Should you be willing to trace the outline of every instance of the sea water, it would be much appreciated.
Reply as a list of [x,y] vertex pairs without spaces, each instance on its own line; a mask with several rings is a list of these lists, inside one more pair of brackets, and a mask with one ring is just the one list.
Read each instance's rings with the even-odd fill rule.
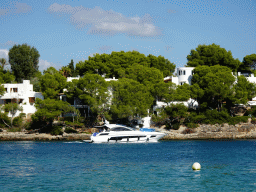
[[[105,144],[95,144],[80,142],[0,142],[0,191],[8,192],[15,191],[21,192],[38,191],[152,191],[256,191],[256,140],[247,140],[245,141],[168,141],[155,143],[125,144],[127,143]],[[193,171],[192,166],[194,162],[199,162],[201,165],[201,171]]]

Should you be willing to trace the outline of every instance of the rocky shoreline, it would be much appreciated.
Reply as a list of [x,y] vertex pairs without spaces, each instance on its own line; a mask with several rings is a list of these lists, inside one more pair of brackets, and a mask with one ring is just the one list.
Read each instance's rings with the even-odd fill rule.
[[256,139],[256,125],[249,123],[239,123],[241,124],[231,125],[226,124],[218,125],[220,124],[212,125],[207,125],[203,124],[198,127],[193,129],[185,127],[186,126],[181,126],[179,130],[175,130],[165,131],[166,135],[163,139],[164,140],[226,140],[247,139]]
[[[166,133],[166,136],[161,140],[225,140],[248,139],[256,139],[256,125],[249,123],[239,123],[241,124],[231,125],[226,124],[218,125],[219,124],[213,125],[201,125],[196,128],[189,128],[182,126],[177,130],[170,130],[168,131],[163,128],[154,128],[158,131]],[[30,134],[26,132],[8,132],[0,132],[0,141],[63,141],[86,140],[90,140],[90,134],[83,133],[75,134],[69,134],[65,133],[62,135],[53,136],[53,135],[42,133],[34,133]]]
[[79,134],[68,134],[64,133],[63,135],[56,135],[56,136],[48,134],[42,133],[37,133],[29,134],[25,132],[1,132],[0,135],[0,141],[66,141],[85,140],[90,140],[90,134],[81,133]]

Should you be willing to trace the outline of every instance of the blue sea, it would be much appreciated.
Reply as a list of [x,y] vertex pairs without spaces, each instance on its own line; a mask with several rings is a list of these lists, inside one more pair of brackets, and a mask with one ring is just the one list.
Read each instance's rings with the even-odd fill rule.
[[[256,140],[245,140],[241,141],[162,141],[158,143],[130,144],[121,143],[113,144],[95,144],[80,142],[0,142],[0,191],[6,192],[53,191],[132,191],[233,191],[256,191]],[[201,171],[193,171],[192,166],[194,162],[199,162],[201,165]]]

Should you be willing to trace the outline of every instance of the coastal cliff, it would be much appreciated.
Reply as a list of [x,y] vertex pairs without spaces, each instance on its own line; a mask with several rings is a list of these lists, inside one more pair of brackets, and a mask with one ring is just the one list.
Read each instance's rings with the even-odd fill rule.
[[[228,139],[232,140],[237,139],[256,139],[256,125],[249,123],[239,123],[241,124],[231,125],[226,124],[218,125],[219,124],[213,125],[207,125],[203,124],[196,128],[189,128],[182,126],[177,130],[166,130],[163,128],[154,128],[158,131],[166,133],[166,136],[161,140],[217,140]],[[83,133],[75,134],[69,134],[65,133],[62,135],[56,135],[56,136],[48,134],[42,133],[34,133],[30,134],[26,132],[9,132],[3,131],[5,132],[0,132],[0,141],[61,141],[84,140],[90,140],[90,134]]]

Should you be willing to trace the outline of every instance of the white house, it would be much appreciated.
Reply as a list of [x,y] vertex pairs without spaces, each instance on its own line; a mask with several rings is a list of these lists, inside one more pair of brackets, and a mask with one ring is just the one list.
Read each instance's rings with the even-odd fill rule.
[[[36,109],[34,105],[36,97],[37,98],[44,99],[42,93],[33,91],[33,86],[34,85],[30,84],[30,80],[23,80],[23,83],[13,84],[3,84],[3,85],[5,89],[5,94],[2,96],[0,96],[0,104],[7,104],[11,102],[17,102],[23,109],[23,111],[17,111],[15,115],[13,116],[17,116],[21,113],[25,113],[27,117],[32,114],[36,112]],[[11,116],[10,114],[7,116]]]
[[[76,97],[72,100],[68,99],[66,95],[64,94],[60,94],[60,100],[67,101],[73,106],[78,109],[79,109],[80,113],[85,116],[89,117],[90,115],[90,107],[88,105],[84,105],[82,101],[80,101],[82,100]],[[78,80],[81,78],[79,77],[67,77],[67,82],[72,82],[74,80]],[[107,104],[110,104],[113,96],[112,97],[112,92],[109,87],[108,90],[108,91],[110,95],[110,97],[108,101],[109,103]],[[113,78],[105,78],[105,81],[117,81],[118,79],[117,80],[114,76]],[[67,90],[68,89],[64,89],[63,92],[66,92]]]
[[191,85],[191,82],[193,74],[192,74],[194,67],[179,67],[181,68],[177,68],[177,72],[176,74],[178,75],[170,77],[169,75],[169,77],[165,77],[164,80],[165,82],[170,81],[176,84],[177,85],[182,85],[186,83],[190,85]]
[[[248,81],[255,84],[256,82],[256,78],[253,73],[249,75],[247,74],[242,74],[239,72],[238,71],[238,76],[243,75],[247,78]],[[256,97],[254,97],[253,99],[252,97],[252,101],[248,101],[248,104],[251,106],[256,106]]]
[[[177,85],[182,85],[186,83],[190,85],[192,84],[191,82],[193,74],[193,71],[194,67],[179,67],[178,69],[177,67],[177,72],[175,76],[173,76],[165,77],[164,80],[166,82],[171,81],[171,82],[176,84]],[[163,102],[161,101],[157,101],[155,106],[153,106],[153,109],[154,113],[157,113],[157,109],[160,109],[166,107],[167,105],[174,104],[183,103],[185,106],[190,107],[196,107],[198,106],[198,102],[190,98],[188,101],[175,101],[168,103]]]
[[[194,67],[179,67],[181,68],[177,68],[177,76],[167,77],[164,79],[167,83],[167,81],[171,81],[177,85],[182,85],[185,83],[191,85],[191,81],[193,76],[193,71]],[[245,73],[247,74],[243,74],[240,72],[238,72],[237,75],[238,76],[242,75],[246,77],[248,81],[252,83],[256,83],[256,77],[253,75],[255,74],[251,74]],[[187,106],[191,106],[192,103],[194,107],[198,103],[191,99],[186,102],[182,102]],[[157,102],[157,106],[155,106],[156,109],[164,106],[168,104],[161,102]],[[251,102],[250,100],[248,103],[250,105],[256,105],[256,97],[254,97]],[[237,82],[236,80],[235,83]]]

